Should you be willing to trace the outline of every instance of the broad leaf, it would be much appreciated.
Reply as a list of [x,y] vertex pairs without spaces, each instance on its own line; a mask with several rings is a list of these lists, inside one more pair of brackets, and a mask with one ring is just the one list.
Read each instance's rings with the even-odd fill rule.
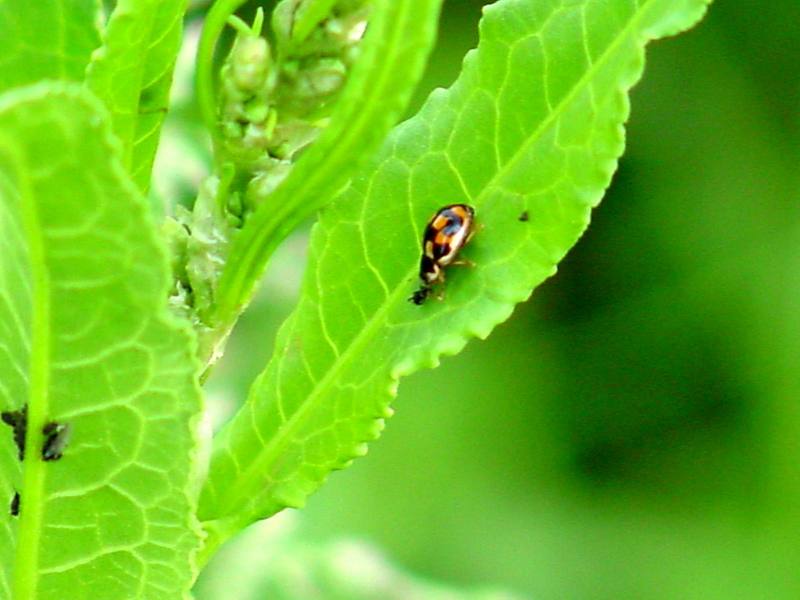
[[103,44],[94,54],[87,75],[87,84],[105,103],[112,115],[114,131],[123,143],[123,162],[140,189],[146,191],[149,185],[151,169],[158,143],[161,125],[167,110],[174,66],[181,40],[183,18],[188,0],[119,0],[105,30]]
[[379,145],[402,114],[421,75],[429,52],[434,42],[441,0],[376,0],[366,36],[360,48],[359,58],[331,118],[331,123],[319,139],[304,153],[287,178],[256,213],[250,217],[241,233],[235,238],[219,285],[217,306],[210,321],[225,328],[233,322],[249,299],[270,255],[285,236],[329,201],[361,164]]
[[[12,432],[4,423],[0,433],[0,596],[43,600],[71,598],[180,598],[192,581],[191,555],[198,541],[190,485],[195,418],[200,407],[193,350],[187,328],[167,311],[168,265],[144,201],[120,165],[118,143],[113,139],[103,107],[79,86],[49,84],[9,92],[0,98],[0,344],[0,409],[8,414],[28,407],[24,462],[20,461]],[[69,436],[58,441],[63,457],[45,463],[44,456],[54,457],[45,432],[50,422],[68,428]],[[15,491],[21,496],[19,516],[10,516],[7,507]]]
[[[628,89],[640,78],[644,64],[644,47],[649,40],[678,32],[694,24],[704,13],[708,0],[500,0],[484,10],[479,49],[467,57],[462,74],[451,90],[435,92],[417,117],[397,128],[377,158],[364,167],[321,219],[313,234],[300,305],[279,332],[275,356],[252,388],[246,404],[216,439],[209,481],[201,498],[200,516],[211,533],[210,547],[249,521],[273,514],[286,506],[300,506],[331,470],[343,467],[366,451],[365,442],[378,437],[400,377],[438,363],[440,356],[459,352],[470,337],[485,337],[546,278],[588,225],[591,210],[601,200],[624,146],[623,124],[628,115]],[[445,301],[416,306],[406,300],[416,288],[421,233],[432,212],[442,205],[463,201],[475,207],[478,222],[484,226],[463,254],[477,263],[476,269],[450,268]]]
[[98,0],[50,0],[43,2],[24,0],[0,0],[0,38],[2,45],[0,56],[0,92],[44,79],[53,79],[81,81],[92,51],[99,45],[98,21],[100,8]]

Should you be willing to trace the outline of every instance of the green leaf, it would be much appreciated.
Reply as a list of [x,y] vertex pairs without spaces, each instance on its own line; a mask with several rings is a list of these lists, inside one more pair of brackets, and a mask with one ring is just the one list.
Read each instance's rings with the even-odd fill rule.
[[[629,111],[627,91],[642,75],[646,42],[688,28],[703,15],[709,0],[501,0],[485,9],[478,51],[468,54],[461,76],[449,91],[435,91],[418,116],[398,127],[377,157],[362,169],[314,229],[300,304],[278,334],[275,356],[253,386],[245,406],[216,438],[210,474],[198,512],[211,536],[209,548],[249,521],[269,516],[287,506],[300,506],[332,469],[342,468],[366,451],[365,442],[378,437],[400,377],[438,364],[441,355],[457,354],[471,337],[483,338],[542,282],[583,232],[614,171],[624,144],[623,124]],[[475,269],[449,269],[446,300],[415,306],[406,300],[416,288],[422,229],[430,216],[441,205],[463,201],[475,207],[477,221],[484,227],[463,253],[478,264]]]
[[145,191],[149,188],[150,174],[159,139],[160,129],[167,110],[174,66],[181,41],[183,17],[187,6],[187,0],[119,0],[105,30],[103,44],[92,57],[87,74],[87,84],[105,103],[112,115],[113,128],[123,145],[123,163],[141,190]]
[[217,305],[210,322],[226,328],[231,325],[249,299],[269,257],[286,235],[328,202],[368,156],[376,149],[402,114],[421,75],[429,52],[434,42],[441,0],[376,0],[359,58],[331,118],[331,124],[314,144],[304,153],[287,178],[256,213],[249,217],[241,233],[235,238],[218,288]]
[[0,55],[0,92],[44,79],[81,81],[91,53],[99,44],[98,24],[100,7],[97,0],[51,0],[44,2],[25,0],[0,0],[0,38],[3,46]]
[[[17,411],[27,405],[26,453],[20,464],[10,428],[0,429],[0,554],[0,597],[49,599],[80,598],[177,598],[189,588],[192,574],[191,556],[199,540],[194,518],[191,471],[195,421],[201,408],[193,346],[187,327],[167,311],[168,265],[145,202],[121,167],[118,148],[101,104],[78,85],[44,84],[9,92],[0,98],[0,349],[0,411]],[[43,462],[44,427],[53,421],[71,430],[60,460]],[[6,509],[15,489],[21,496],[21,513],[13,518]]]

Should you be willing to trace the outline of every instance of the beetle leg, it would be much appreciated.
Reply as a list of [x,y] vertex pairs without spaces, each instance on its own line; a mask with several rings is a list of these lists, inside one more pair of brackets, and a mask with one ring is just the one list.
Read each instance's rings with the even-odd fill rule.
[[450,265],[455,266],[464,266],[469,267],[471,268],[476,266],[476,263],[468,259],[462,258],[454,261],[450,263]]

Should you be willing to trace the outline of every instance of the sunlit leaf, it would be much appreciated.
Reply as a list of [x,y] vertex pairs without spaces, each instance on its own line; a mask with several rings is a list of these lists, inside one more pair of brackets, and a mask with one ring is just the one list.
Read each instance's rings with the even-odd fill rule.
[[[101,105],[79,86],[44,84],[7,93],[0,98],[0,345],[0,410],[9,413],[27,408],[26,453],[21,463],[11,430],[3,425],[0,435],[0,597],[49,599],[80,598],[179,598],[188,589],[192,576],[191,555],[198,541],[191,490],[194,423],[200,406],[192,345],[186,328],[167,313],[168,266],[145,203],[120,165],[118,148]],[[49,422],[70,432],[44,452]],[[10,516],[6,508],[16,490],[21,496],[20,516]],[[42,460],[56,449],[64,456],[57,460]]]
[[0,54],[0,92],[44,79],[53,79],[81,81],[92,51],[100,44],[98,27],[99,7],[97,0],[49,0],[44,2],[25,0],[3,0],[0,4],[0,39],[2,43]]
[[[484,337],[542,282],[583,232],[614,171],[624,145],[623,124],[628,115],[628,90],[642,75],[646,42],[687,29],[704,14],[708,0],[501,0],[485,9],[479,49],[467,57],[461,76],[451,89],[434,93],[418,116],[397,128],[378,157],[362,169],[315,228],[300,304],[278,335],[276,355],[252,388],[246,404],[216,440],[210,478],[201,500],[200,515],[212,535],[211,546],[250,521],[271,515],[285,506],[300,506],[331,470],[341,468],[366,451],[365,442],[378,436],[400,377],[438,363],[440,356],[459,352],[470,337]],[[475,206],[478,222],[485,227],[463,253],[478,264],[475,269],[453,268],[448,272],[447,300],[416,306],[406,300],[416,287],[421,231],[432,212],[442,205],[461,201]]]
[[183,18],[188,0],[119,0],[106,28],[102,47],[93,55],[87,78],[87,84],[106,104],[112,116],[114,131],[123,143],[123,162],[142,191],[149,187],[150,173],[158,142],[161,125],[166,114],[174,66],[181,39]]

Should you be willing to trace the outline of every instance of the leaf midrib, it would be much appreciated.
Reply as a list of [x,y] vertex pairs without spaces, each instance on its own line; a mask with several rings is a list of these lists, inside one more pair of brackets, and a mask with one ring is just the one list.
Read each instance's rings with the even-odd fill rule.
[[[259,475],[263,478],[268,471],[261,466],[271,464],[290,439],[298,422],[302,422],[304,415],[315,406],[315,401],[329,386],[341,369],[348,364],[347,360],[355,351],[359,350],[371,340],[373,330],[383,325],[383,317],[406,292],[399,284],[392,293],[388,295],[379,309],[375,311],[366,324],[344,351],[337,356],[330,368],[308,395],[306,399],[292,416],[280,426],[281,435],[274,436],[267,445],[263,446],[257,457],[245,471],[240,480],[245,482],[240,485],[232,485],[229,489],[240,491],[224,507],[222,514],[207,520],[215,520],[234,511],[240,498],[253,498],[253,487],[261,490],[261,495],[267,490],[271,489],[272,485],[264,486],[260,484]],[[645,0],[637,9],[628,22],[566,94],[535,130],[528,136],[505,165],[495,173],[474,201],[479,205],[486,195],[506,173],[510,171],[547,128],[551,126],[578,93],[634,29],[654,0]],[[417,271],[417,267],[415,263],[399,281],[405,281],[409,278],[413,278]],[[295,320],[291,334],[297,328]],[[252,484],[248,485],[248,480],[253,480]],[[242,519],[247,519],[247,515],[242,515]]]
[[41,441],[40,433],[46,420],[49,408],[50,304],[50,282],[45,260],[45,245],[32,191],[33,187],[24,167],[26,163],[17,153],[13,153],[13,146],[6,137],[1,137],[0,146],[8,150],[16,171],[24,235],[28,243],[32,286],[31,335],[29,366],[29,391],[27,401],[27,428],[25,440],[26,451],[23,466],[22,488],[20,492],[23,506],[20,512],[17,543],[12,575],[15,598],[35,598],[38,584],[37,578],[44,498],[45,462],[38,460]]

